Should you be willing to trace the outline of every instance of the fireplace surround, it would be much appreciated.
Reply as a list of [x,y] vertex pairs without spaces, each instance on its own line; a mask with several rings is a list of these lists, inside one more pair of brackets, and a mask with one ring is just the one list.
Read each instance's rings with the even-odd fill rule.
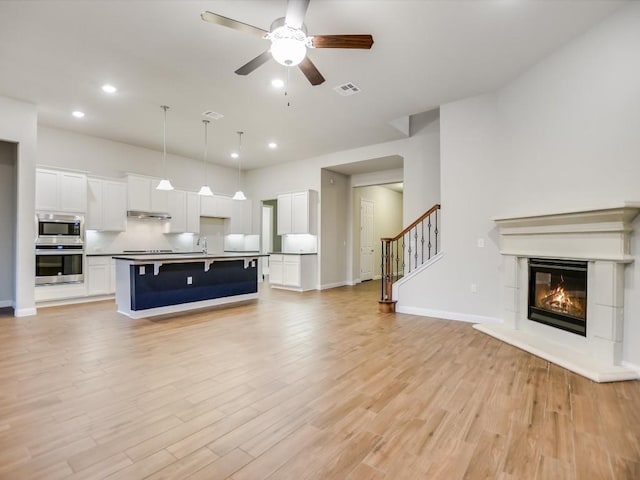
[[[622,346],[624,335],[624,267],[635,260],[630,251],[631,224],[640,211],[640,203],[625,202],[611,207],[549,214],[494,218],[500,233],[503,275],[502,324],[478,324],[474,328],[598,382],[626,380],[639,378],[638,372],[622,364]],[[532,289],[542,298],[547,297],[545,307],[553,313],[569,309],[573,325],[549,325],[550,321],[529,318]],[[559,273],[552,274],[547,267],[554,262],[564,264],[564,268],[578,267],[585,272],[585,290],[583,301],[577,276],[572,273],[566,277]],[[571,310],[562,297],[553,298],[553,291],[559,286],[579,297],[584,304]],[[578,324],[584,308],[584,333]],[[536,275],[532,276],[529,268],[532,261]],[[534,299],[534,314],[540,313],[536,308]]]

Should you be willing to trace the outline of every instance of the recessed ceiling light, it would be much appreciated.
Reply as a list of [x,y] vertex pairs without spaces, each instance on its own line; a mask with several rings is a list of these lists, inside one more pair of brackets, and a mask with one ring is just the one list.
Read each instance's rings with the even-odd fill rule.
[[275,88],[282,88],[284,85],[284,81],[280,79],[273,79],[271,82],[272,86]]
[[270,142],[268,145],[269,148],[273,149],[277,148],[277,143],[273,142]]
[[231,152],[231,157],[235,159],[239,157],[239,154],[237,152],[233,152],[232,154]]
[[101,87],[104,92],[107,93],[112,94],[117,92],[117,88],[115,86],[108,84],[106,84]]
[[81,111],[73,111],[72,114],[75,118],[83,118],[85,115],[85,113]]

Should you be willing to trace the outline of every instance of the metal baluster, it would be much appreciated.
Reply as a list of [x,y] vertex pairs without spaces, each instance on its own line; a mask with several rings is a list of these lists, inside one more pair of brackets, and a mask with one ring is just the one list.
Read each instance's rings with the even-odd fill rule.
[[404,277],[405,273],[405,254],[406,248],[405,235],[403,235],[402,238],[402,250],[403,254],[402,263],[402,274]]
[[435,238],[435,254],[439,253],[438,252],[438,212],[439,211],[435,210],[435,228],[434,232]]
[[432,227],[431,219],[431,215],[429,215],[428,218],[428,254],[429,260],[431,257],[431,250],[432,246],[431,237],[431,225]]
[[424,264],[425,260],[424,259],[424,242],[425,244],[424,235],[424,221],[425,220],[421,221],[421,264]]
[[413,255],[415,259],[415,268],[418,268],[418,228],[417,224],[414,228],[415,232],[413,236],[414,241],[413,245],[415,246],[415,252],[413,252]]

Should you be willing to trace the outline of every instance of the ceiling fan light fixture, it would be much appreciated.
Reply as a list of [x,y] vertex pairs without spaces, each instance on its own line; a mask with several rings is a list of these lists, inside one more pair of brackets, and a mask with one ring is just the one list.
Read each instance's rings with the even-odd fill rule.
[[272,40],[271,52],[274,59],[280,64],[286,66],[296,66],[302,62],[306,55],[306,47],[303,41],[290,38],[283,38],[283,39]]
[[[281,25],[270,32],[267,37],[272,43],[270,51],[274,59],[280,64],[286,66],[295,66],[301,63],[306,56],[307,42],[307,38],[304,30],[292,28],[286,25]],[[277,24],[284,19],[280,19],[273,23]]]

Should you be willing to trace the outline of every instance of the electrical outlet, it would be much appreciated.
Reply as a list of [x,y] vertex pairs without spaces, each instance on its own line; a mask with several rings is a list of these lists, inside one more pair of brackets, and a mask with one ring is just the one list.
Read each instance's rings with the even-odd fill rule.
[[193,278],[190,276],[188,276],[187,279],[187,285],[192,285],[193,281]]
[[478,293],[478,285],[476,284],[471,284],[470,291],[471,289],[471,293]]
[[139,271],[139,275],[145,275],[145,266],[140,266]]

